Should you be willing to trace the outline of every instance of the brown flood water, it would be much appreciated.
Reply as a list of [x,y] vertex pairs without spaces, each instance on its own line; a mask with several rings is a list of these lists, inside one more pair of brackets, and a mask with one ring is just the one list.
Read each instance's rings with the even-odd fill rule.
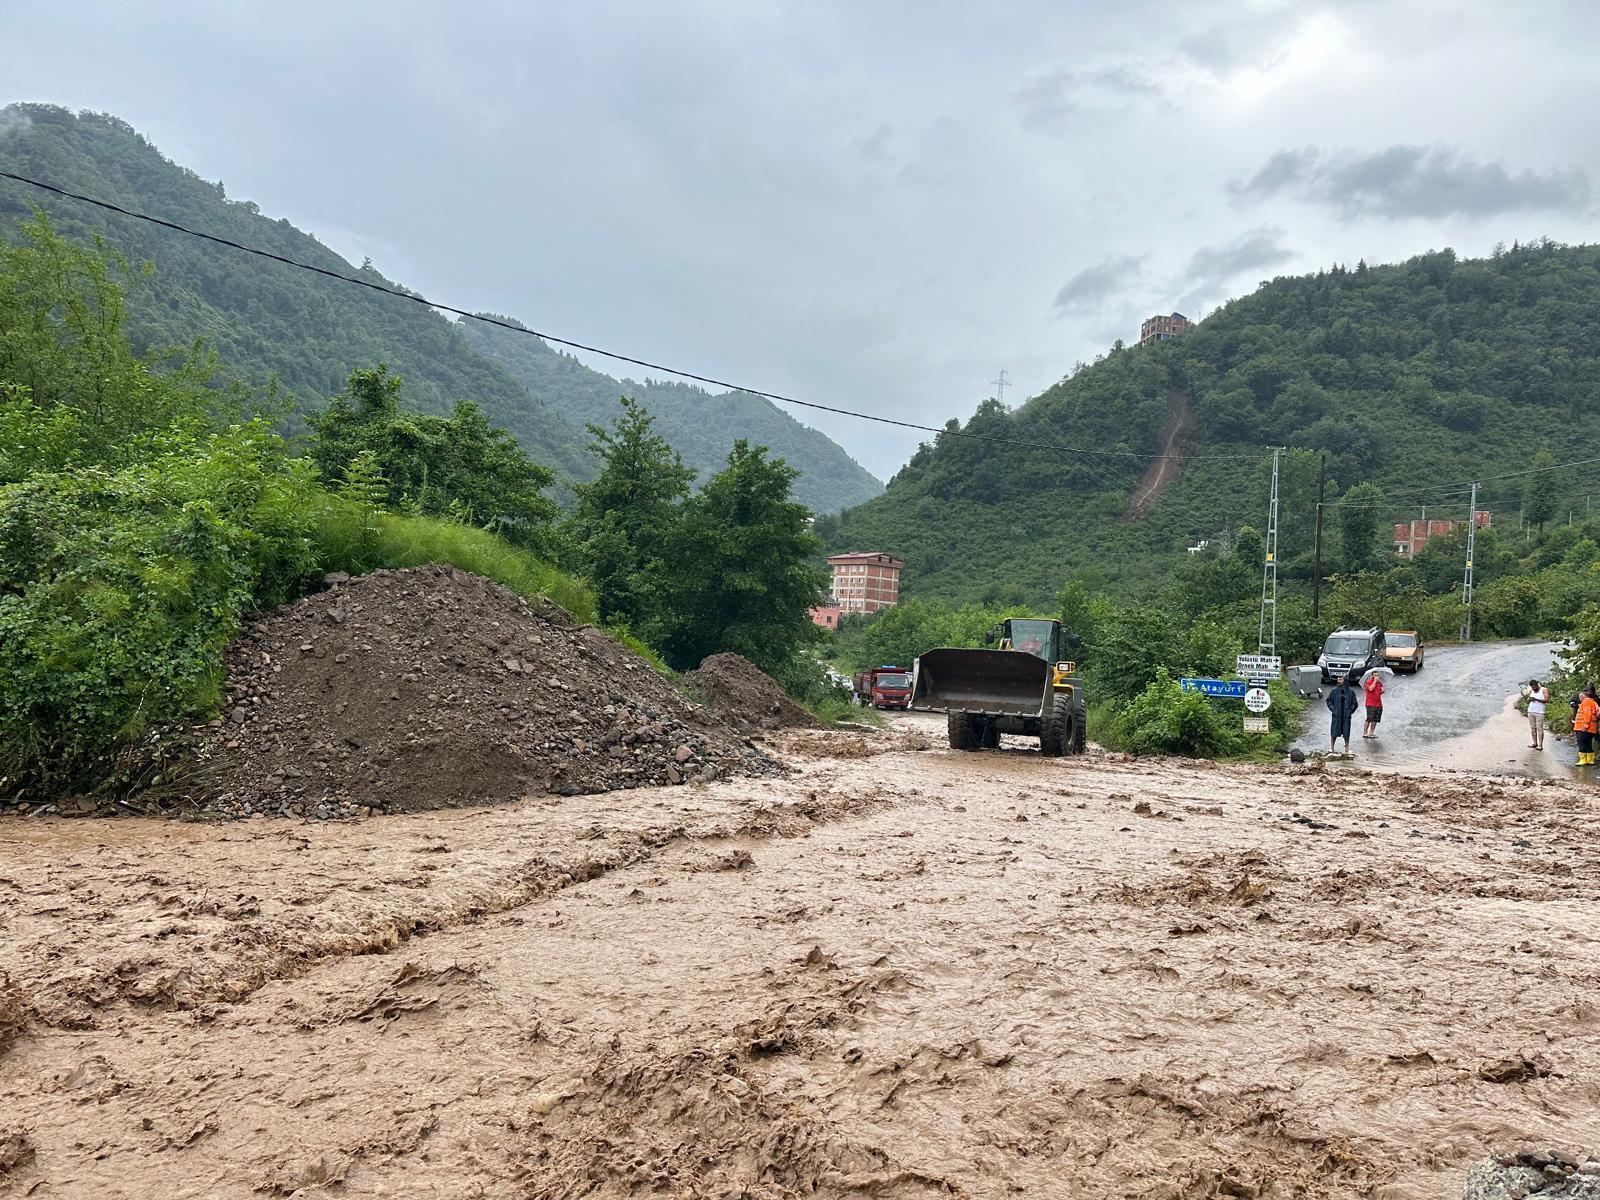
[[[783,745],[799,772],[785,780],[528,800],[502,809],[424,813],[347,824],[7,821],[0,839],[0,965],[0,1193],[46,1197],[859,1197],[1441,1197],[1457,1195],[1466,1164],[1497,1145],[1600,1147],[1600,812],[1594,792],[1560,783],[1312,771],[912,749],[926,723],[913,716],[892,735],[791,734]],[[24,1018],[10,1049],[6,1012]]]

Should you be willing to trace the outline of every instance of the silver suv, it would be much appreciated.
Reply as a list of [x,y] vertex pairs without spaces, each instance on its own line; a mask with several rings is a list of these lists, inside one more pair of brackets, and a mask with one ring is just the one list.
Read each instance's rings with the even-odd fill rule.
[[1348,675],[1353,671],[1360,675],[1370,668],[1383,665],[1385,660],[1385,635],[1381,628],[1376,627],[1368,629],[1339,629],[1330,634],[1318,659],[1323,683],[1331,683]]

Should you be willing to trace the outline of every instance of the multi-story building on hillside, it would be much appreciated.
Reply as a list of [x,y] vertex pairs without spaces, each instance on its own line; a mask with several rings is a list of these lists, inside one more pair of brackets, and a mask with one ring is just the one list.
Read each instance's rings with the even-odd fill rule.
[[1140,345],[1153,341],[1168,340],[1186,332],[1195,325],[1181,313],[1175,312],[1170,314],[1159,314],[1144,321],[1141,326]]
[[866,552],[835,555],[827,560],[832,573],[831,595],[833,604],[845,614],[871,614],[898,602],[899,577],[905,561],[883,553]]
[[[1394,544],[1397,555],[1409,559],[1421,550],[1431,537],[1450,535],[1465,525],[1465,518],[1415,520],[1394,525]],[[1475,510],[1475,523],[1478,528],[1488,528],[1491,524],[1490,510]]]

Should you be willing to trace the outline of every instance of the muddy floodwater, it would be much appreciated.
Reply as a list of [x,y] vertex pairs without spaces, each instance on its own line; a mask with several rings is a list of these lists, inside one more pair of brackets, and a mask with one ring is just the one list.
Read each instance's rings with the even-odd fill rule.
[[1496,1146],[1600,1147],[1600,811],[1594,789],[1568,783],[1129,761],[1103,754],[1053,761],[1021,749],[957,755],[915,716],[886,734],[792,733],[773,748],[794,769],[786,778],[528,800],[509,806],[315,824],[263,818],[226,825],[12,818],[0,830],[0,1193],[45,1197],[1165,1197],[1444,1197],[1457,1195],[1466,1165]]

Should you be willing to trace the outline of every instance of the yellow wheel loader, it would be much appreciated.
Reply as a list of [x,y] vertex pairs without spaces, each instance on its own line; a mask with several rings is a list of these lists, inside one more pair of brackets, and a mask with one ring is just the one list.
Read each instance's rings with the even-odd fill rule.
[[1059,621],[1027,618],[1007,618],[986,635],[987,648],[941,648],[927,651],[916,660],[911,708],[946,712],[951,749],[974,750],[998,747],[1001,733],[1039,737],[1041,752],[1048,757],[1082,753],[1086,740],[1084,692],[1073,655],[1080,643],[1076,635],[1064,632]]

